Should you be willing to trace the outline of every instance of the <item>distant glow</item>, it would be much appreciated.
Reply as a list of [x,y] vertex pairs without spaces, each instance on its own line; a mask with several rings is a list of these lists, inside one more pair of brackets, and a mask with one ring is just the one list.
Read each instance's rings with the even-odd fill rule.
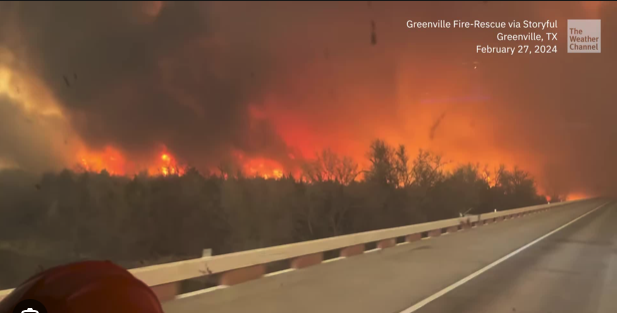
[[570,194],[567,196],[567,200],[570,201],[579,200],[584,199],[589,197],[588,195],[581,193],[573,193],[575,194]]

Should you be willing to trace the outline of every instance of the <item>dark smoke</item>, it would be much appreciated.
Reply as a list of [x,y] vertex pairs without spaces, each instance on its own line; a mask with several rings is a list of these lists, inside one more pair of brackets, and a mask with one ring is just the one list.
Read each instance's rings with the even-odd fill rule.
[[[274,156],[286,155],[286,146],[266,121],[251,121],[247,108],[249,104],[259,105],[263,84],[268,77],[272,61],[258,42],[237,42],[218,37],[208,28],[208,7],[202,4],[177,2],[165,4],[157,18],[150,21],[143,21],[145,15],[138,3],[54,3],[18,3],[4,4],[4,11],[17,17],[27,43],[28,59],[38,60],[38,73],[53,91],[72,118],[74,126],[86,142],[94,148],[100,148],[108,144],[119,146],[129,153],[151,155],[155,147],[162,143],[190,163],[200,163],[215,160],[232,147],[251,154],[258,153]],[[68,80],[66,73],[79,73],[80,81]],[[257,78],[250,78],[249,73],[258,72]]]
[[[80,136],[93,148],[113,144],[136,156],[150,156],[160,142],[186,161],[198,164],[214,162],[232,150],[284,160],[295,147],[305,152],[327,146],[362,157],[371,140],[378,136],[407,144],[410,149],[425,148],[444,153],[449,158],[465,161],[499,161],[529,169],[547,190],[614,194],[617,189],[617,128],[613,126],[616,109],[617,88],[612,87],[617,64],[615,41],[603,40],[601,54],[566,54],[566,19],[601,18],[604,38],[617,32],[616,5],[607,2],[592,10],[581,2],[555,3],[477,2],[455,3],[384,3],[374,4],[337,2],[317,3],[165,3],[156,17],[156,5],[144,9],[144,3],[0,3],[0,46],[8,48],[28,63],[60,102]],[[495,30],[410,30],[404,25],[408,19],[418,21],[455,20],[512,21],[557,19],[559,23],[558,53],[551,55],[485,55],[475,53],[475,45],[498,44]],[[439,124],[440,135],[431,140],[427,134],[436,116],[447,110],[449,122]],[[367,23],[371,21],[379,25],[379,45],[367,41]],[[426,99],[478,99],[471,101],[448,100],[434,103]],[[480,63],[476,70],[460,65]],[[527,33],[524,29],[508,33]],[[16,34],[1,29],[19,30]]]

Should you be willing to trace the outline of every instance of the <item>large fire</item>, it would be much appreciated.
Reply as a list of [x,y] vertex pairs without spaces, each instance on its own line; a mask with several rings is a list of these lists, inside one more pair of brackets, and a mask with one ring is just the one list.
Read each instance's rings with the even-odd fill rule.
[[[181,176],[186,173],[187,166],[181,163],[168,151],[162,152],[145,165],[137,165],[132,162],[127,161],[127,159],[118,149],[108,146],[100,152],[84,152],[79,154],[76,170],[83,172],[100,172],[104,170],[111,175],[115,175],[120,176],[137,174],[144,171],[139,169],[148,168],[145,171],[149,176],[171,176],[176,175]],[[236,154],[241,173],[249,177],[261,177],[265,179],[280,179],[286,174],[285,170],[281,164],[274,160],[266,158],[249,158],[240,154]],[[294,175],[299,174],[295,170]]]
[[79,155],[79,161],[77,167],[77,171],[96,172],[100,172],[104,170],[111,175],[116,175],[120,176],[137,174],[140,172],[146,172],[152,176],[184,175],[186,168],[178,163],[176,159],[168,152],[162,152],[158,157],[154,157],[148,164],[137,165],[132,162],[129,162],[120,150],[107,145],[103,151],[97,152],[84,152]]
[[[461,163],[478,162],[488,183],[495,185],[493,172],[500,164],[517,165],[532,174],[543,189],[573,190],[606,188],[610,181],[600,163],[592,160],[613,160],[596,142],[580,138],[598,138],[611,133],[589,123],[600,110],[577,111],[579,106],[567,106],[559,101],[581,98],[576,88],[565,88],[556,78],[535,82],[540,66],[544,73],[559,73],[564,61],[503,60],[466,52],[475,35],[459,37],[450,34],[437,41],[425,32],[412,32],[378,20],[379,44],[370,44],[353,24],[364,19],[362,11],[335,5],[321,19],[322,28],[308,27],[310,18],[301,19],[293,26],[309,30],[299,37],[295,28],[268,28],[245,38],[228,19],[207,19],[203,30],[189,22],[182,10],[158,1],[140,4],[138,15],[109,10],[116,18],[137,18],[137,21],[121,21],[119,29],[99,23],[88,23],[97,10],[84,10],[85,15],[71,14],[73,22],[51,17],[19,20],[25,14],[11,14],[0,45],[0,106],[5,128],[0,167],[16,167],[39,171],[75,165],[79,170],[129,176],[144,172],[152,176],[184,175],[187,168],[184,157],[211,171],[274,179],[299,174],[299,162],[328,147],[341,156],[349,156],[364,170],[370,165],[365,155],[372,140],[380,138],[393,145],[404,144],[412,161],[420,148],[444,155],[444,170],[451,170]],[[238,15],[246,25],[278,25],[277,16],[303,16],[303,7],[269,5],[258,15],[242,6],[208,2],[207,9],[194,11]],[[530,5],[529,13],[541,20],[557,18],[569,10],[582,9],[588,18],[596,15],[609,4],[600,2],[586,2],[557,10],[553,4]],[[396,4],[383,4],[381,20],[407,19],[402,12],[423,10],[403,9]],[[136,43],[148,43],[138,67],[122,67]],[[511,12],[513,18],[525,8],[518,5],[489,6],[478,4],[481,12]],[[244,151],[247,155],[231,155],[234,166],[220,167],[213,161],[232,147]],[[153,151],[128,150],[161,140],[173,149],[147,147]],[[84,33],[92,35],[90,45],[70,45]],[[589,84],[590,94],[601,95],[605,84]],[[66,24],[79,24],[80,32],[58,32]],[[432,53],[417,49],[418,45],[436,47]],[[172,32],[165,30],[168,25],[179,26]],[[430,8],[430,4],[408,4],[414,6]],[[446,49],[440,46],[444,41],[452,44]],[[564,91],[574,94],[555,98]]]
[[[186,172],[187,166],[180,163],[172,153],[166,149],[155,156],[146,164],[137,165],[129,161],[121,151],[111,146],[107,146],[102,151],[94,152],[83,152],[78,155],[76,170],[83,172],[100,172],[104,170],[111,175],[122,176],[128,176],[146,172],[150,176],[183,176]],[[248,177],[260,177],[266,179],[279,179],[287,175],[291,175],[297,178],[302,178],[302,173],[298,166],[286,168],[279,161],[262,157],[248,157],[239,151],[232,153],[234,157],[234,163],[238,166],[225,169],[220,166],[217,170],[226,178],[230,175],[235,175],[239,173]],[[481,170],[482,177],[492,188],[496,184],[493,171],[488,166]],[[445,161],[441,170],[450,171],[456,167],[456,163]],[[576,200],[588,197],[587,195],[580,193],[568,195],[567,200]],[[543,187],[538,185],[538,191],[542,194],[547,194]],[[292,153],[287,156],[291,160],[297,159]],[[547,202],[551,197],[547,195]]]
[[276,161],[262,158],[257,158],[248,160],[243,164],[243,171],[246,175],[253,176],[257,176],[262,177],[266,179],[273,178],[277,179],[282,177],[284,174],[282,166]]
[[108,146],[102,152],[96,153],[88,152],[90,153],[81,153],[79,157],[79,163],[76,169],[91,172],[100,172],[105,170],[112,175],[125,175],[126,173],[125,167],[126,163],[125,159],[120,152],[112,147]]
[[[248,157],[243,153],[239,151],[234,151],[232,154],[235,164],[238,164],[240,168],[236,169],[228,169],[231,171],[239,171],[244,175],[251,177],[261,177],[265,179],[278,179],[283,177],[286,173],[286,171],[290,171],[292,169],[285,169],[280,162],[272,159],[261,157]],[[291,159],[294,155],[289,155]]]
[[180,176],[184,174],[186,169],[185,166],[179,165],[176,159],[168,152],[161,153],[159,164],[149,171],[149,173],[154,175],[158,174],[163,176],[176,175]]

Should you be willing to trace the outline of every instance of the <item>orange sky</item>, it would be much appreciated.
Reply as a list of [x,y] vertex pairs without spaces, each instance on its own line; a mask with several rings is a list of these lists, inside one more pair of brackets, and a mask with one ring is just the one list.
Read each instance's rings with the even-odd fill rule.
[[[602,18],[603,35],[617,29],[615,4],[602,2],[534,3],[476,1],[459,3],[338,2],[318,3],[271,2],[255,4],[246,2],[85,4],[49,3],[40,8],[24,3],[0,3],[0,116],[4,117],[0,165],[40,171],[78,164],[86,158],[92,167],[114,156],[115,172],[160,169],[162,153],[169,153],[177,162],[205,168],[215,168],[221,161],[242,155],[249,168],[272,167],[290,168],[327,146],[364,164],[366,151],[372,139],[382,138],[392,144],[405,144],[413,154],[420,148],[435,151],[454,163],[506,164],[530,170],[542,188],[582,194],[611,193],[616,186],[612,178],[617,171],[612,161],[617,155],[611,118],[616,91],[610,85],[616,65],[611,41],[604,41],[601,55],[565,54],[565,27],[567,18]],[[495,44],[496,30],[410,30],[404,25],[409,21],[463,20],[504,21],[529,19],[534,21],[559,20],[558,55],[476,55],[475,44]],[[376,45],[371,45],[371,20],[375,23]]]

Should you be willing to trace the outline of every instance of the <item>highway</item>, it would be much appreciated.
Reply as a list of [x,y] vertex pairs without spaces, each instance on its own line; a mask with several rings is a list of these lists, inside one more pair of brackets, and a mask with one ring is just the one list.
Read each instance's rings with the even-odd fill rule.
[[560,208],[434,238],[427,239],[340,260],[263,278],[227,288],[164,303],[165,313],[280,312],[429,313],[468,312],[537,312],[550,313],[617,312],[617,204],[604,200],[595,200],[565,205]]

